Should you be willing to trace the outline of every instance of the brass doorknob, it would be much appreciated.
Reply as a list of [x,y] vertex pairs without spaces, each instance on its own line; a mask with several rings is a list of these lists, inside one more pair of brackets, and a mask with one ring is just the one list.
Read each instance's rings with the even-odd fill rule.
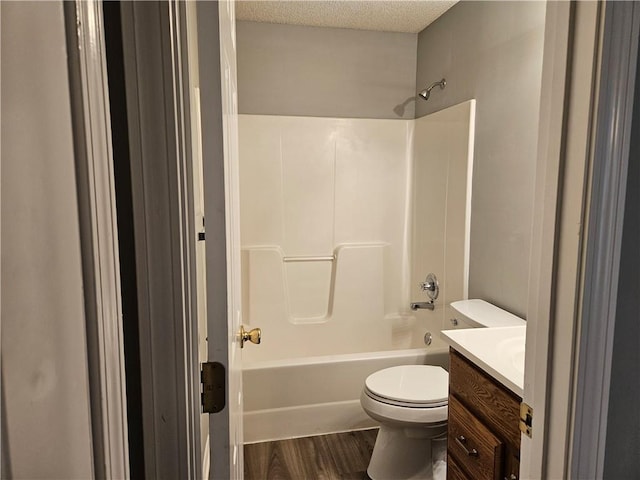
[[261,344],[261,328],[255,328],[249,331],[245,331],[244,326],[241,326],[239,335],[240,339],[240,345],[243,349],[245,342],[249,341],[255,344]]

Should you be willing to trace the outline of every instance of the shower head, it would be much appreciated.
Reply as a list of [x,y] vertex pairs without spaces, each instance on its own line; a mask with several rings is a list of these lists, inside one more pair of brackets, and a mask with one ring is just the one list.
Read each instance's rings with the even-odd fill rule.
[[435,82],[425,89],[421,91],[418,95],[425,100],[425,101],[429,99],[431,90],[437,86],[440,86],[440,89],[444,89],[446,85],[446,79],[443,78],[443,79],[437,82]]

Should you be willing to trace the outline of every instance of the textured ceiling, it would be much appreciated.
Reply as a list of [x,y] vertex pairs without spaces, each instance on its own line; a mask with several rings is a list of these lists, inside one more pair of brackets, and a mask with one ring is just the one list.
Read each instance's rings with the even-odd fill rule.
[[236,2],[237,20],[296,25],[345,28],[365,30],[418,33],[453,6],[458,0],[415,0],[411,1],[401,0],[373,0],[367,1],[345,0],[287,0],[277,1],[267,0],[249,1],[241,0]]

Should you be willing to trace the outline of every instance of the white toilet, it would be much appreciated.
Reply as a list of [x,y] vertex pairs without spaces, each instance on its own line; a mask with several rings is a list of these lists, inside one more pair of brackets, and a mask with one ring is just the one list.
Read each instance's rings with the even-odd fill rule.
[[[367,376],[360,400],[365,412],[381,424],[367,472],[371,479],[421,480],[434,478],[432,450],[432,441],[447,436],[448,373],[440,366],[418,365],[403,365],[384,369]],[[451,303],[457,317],[451,321],[459,328],[516,326],[525,324],[524,320],[482,300],[464,300]]]
[[447,435],[448,374],[442,367],[422,365],[406,365],[387,368],[374,373],[367,377],[360,401],[363,408],[368,415],[380,423],[380,428],[367,472],[372,480],[387,479],[423,479],[432,478],[432,464],[431,445],[433,439]]

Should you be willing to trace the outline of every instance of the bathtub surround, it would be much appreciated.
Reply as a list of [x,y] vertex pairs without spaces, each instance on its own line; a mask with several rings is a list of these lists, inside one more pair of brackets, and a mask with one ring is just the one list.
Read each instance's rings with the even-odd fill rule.
[[421,101],[416,104],[416,116],[421,117],[469,98],[477,99],[477,114],[473,184],[469,293],[471,298],[482,298],[526,319],[530,244],[531,236],[542,62],[546,2],[524,2],[459,2],[418,35],[417,84],[420,88],[442,77],[447,78],[447,87],[431,96],[428,102]]
[[[393,317],[402,316],[406,309],[401,280],[409,278],[408,263],[402,261],[407,250],[406,223],[408,206],[406,192],[410,162],[410,124],[405,121],[240,115],[240,182],[241,238],[243,253],[243,315],[245,323],[263,328],[265,338],[260,348],[246,350],[246,362],[392,349]],[[411,347],[398,344],[395,348]]]
[[[468,270],[468,234],[473,135],[474,101],[469,101],[415,121],[240,115],[240,191],[243,299],[243,319],[246,325],[262,328],[265,335],[261,347],[245,351],[245,363],[421,347],[425,331],[432,331],[437,339],[432,348],[444,347],[437,334],[450,316],[446,304],[466,297]],[[440,294],[433,312],[409,310],[409,303],[426,299],[416,286],[431,271],[440,279]]]

